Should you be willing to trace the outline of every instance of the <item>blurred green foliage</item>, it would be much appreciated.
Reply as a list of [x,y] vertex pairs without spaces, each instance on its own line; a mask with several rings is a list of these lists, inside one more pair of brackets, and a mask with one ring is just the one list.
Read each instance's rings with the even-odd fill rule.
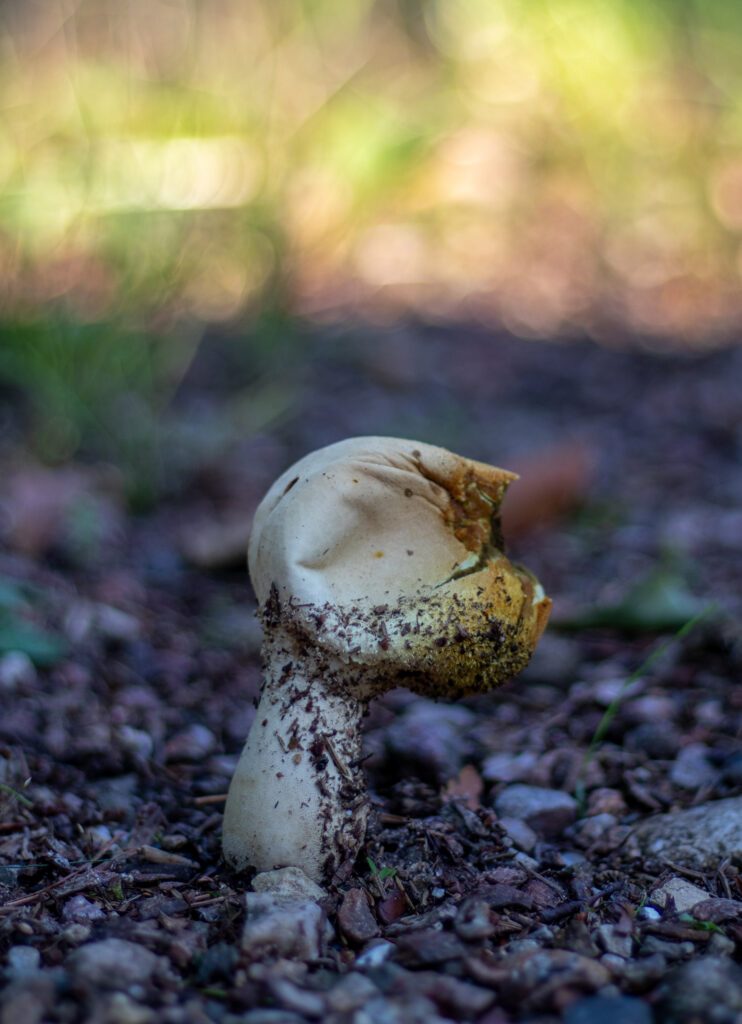
[[202,323],[239,324],[261,312],[329,319],[349,314],[389,318],[408,311],[430,318],[472,317],[528,335],[586,330],[599,339],[628,331],[704,344],[735,329],[740,311],[742,207],[742,7],[731,0],[499,0],[250,0],[68,0],[54,5],[7,0],[0,13],[0,377],[24,388],[35,410],[37,450],[48,459],[64,458],[84,441],[114,439],[118,458],[144,458],[156,420],[188,364]]

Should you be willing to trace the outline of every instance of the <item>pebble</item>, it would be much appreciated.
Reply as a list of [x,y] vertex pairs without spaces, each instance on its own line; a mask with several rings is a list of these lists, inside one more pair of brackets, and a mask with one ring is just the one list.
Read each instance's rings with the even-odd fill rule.
[[327,994],[326,998],[328,1010],[338,1013],[349,1013],[361,1007],[379,994],[379,989],[371,979],[364,975],[355,971],[343,976],[340,980]]
[[620,930],[615,924],[605,923],[598,926],[597,930],[597,937],[600,944],[604,950],[608,953],[627,959],[631,957],[633,944],[631,934],[626,934]]
[[491,917],[489,904],[483,899],[475,898],[469,898],[462,903],[457,912],[453,924],[455,933],[465,941],[475,941],[486,938],[493,934],[496,929]]
[[661,886],[651,892],[648,897],[648,904],[661,910],[674,908],[674,912],[681,913],[689,912],[695,905],[709,899],[709,893],[680,876],[673,876],[665,881]]
[[496,997],[492,990],[464,981],[443,973],[428,971],[416,971],[407,978],[403,977],[393,984],[391,992],[411,986],[411,991],[400,991],[400,994],[411,994],[416,990],[436,1004],[440,1012],[450,1016],[454,1019],[472,1020],[477,1018],[492,1005]]
[[122,725],[117,731],[117,737],[119,742],[124,749],[133,755],[146,760],[152,757],[154,750],[154,741],[151,735],[143,730],[137,729],[127,725]]
[[39,1024],[48,1016],[57,1000],[55,978],[50,971],[38,971],[12,981],[4,989],[0,988],[0,1024]]
[[69,925],[60,932],[60,938],[70,946],[78,946],[86,942],[91,935],[92,929],[90,925],[78,923],[74,923]]
[[267,1009],[253,1009],[235,1019],[241,1024],[305,1024],[305,1018],[295,1013],[280,1009],[265,1008]]
[[69,969],[77,987],[85,989],[126,990],[133,986],[144,986],[154,978],[168,973],[168,960],[158,956],[145,947],[123,939],[110,938],[86,944],[77,949],[67,957],[66,965]]
[[563,949],[539,949],[534,951],[526,951],[506,956],[497,965],[500,981],[499,990],[502,1001],[506,1006],[515,1007],[521,1012],[525,1010],[547,1010],[552,1008],[553,999],[557,986],[561,988],[575,988],[594,992],[610,983],[611,975],[606,967],[593,959]]
[[506,832],[507,836],[517,848],[527,853],[532,852],[535,848],[538,841],[538,837],[536,833],[526,822],[520,819],[512,817],[505,816],[498,818],[498,822]]
[[270,978],[268,984],[272,996],[283,1009],[301,1014],[307,1017],[314,1018],[324,1017],[326,1012],[326,1000],[324,994],[301,987],[288,978],[279,976]]
[[721,861],[728,858],[735,862],[742,859],[742,797],[737,796],[716,801],[686,810],[670,812],[653,816],[637,826],[633,838],[643,855],[669,859],[676,863],[699,870],[709,869],[715,871]]
[[640,956],[653,956],[658,954],[668,961],[682,960],[694,955],[696,948],[693,942],[688,940],[680,942],[668,940],[656,935],[649,934],[644,937],[640,949]]
[[498,817],[515,818],[525,822],[532,829],[542,836],[555,837],[561,834],[577,817],[578,803],[566,792],[519,784],[515,784],[508,787],[497,796],[494,804]]
[[255,892],[270,893],[287,896],[300,901],[310,900],[318,902],[327,896],[327,891],[307,876],[305,872],[299,867],[287,867],[260,873],[253,878],[252,885]]
[[657,1005],[658,1019],[662,1024],[693,1024],[696,1020],[717,1024],[733,1024],[742,1009],[742,968],[727,958],[704,956],[677,967],[669,973],[661,987]]
[[39,952],[34,946],[22,946],[18,945],[9,948],[6,955],[7,959],[6,973],[10,977],[21,977],[37,971],[40,967],[41,963],[41,957]]
[[726,935],[720,932],[715,932],[710,937],[706,947],[706,954],[720,957],[733,955],[736,948],[736,943]]
[[450,1024],[451,1018],[443,1018],[437,1014],[435,1004],[423,996],[388,997],[380,996],[373,999],[363,1008],[356,1011],[353,1016],[353,1024]]
[[385,740],[388,757],[407,765],[412,763],[423,769],[423,774],[432,775],[441,783],[458,775],[464,762],[471,756],[471,743],[467,741],[466,735],[477,721],[475,714],[467,708],[453,704],[440,704],[430,700],[417,700],[410,704],[403,714],[385,729]]
[[677,755],[670,769],[669,776],[671,781],[682,788],[693,791],[706,786],[713,786],[718,779],[719,773],[710,763],[707,758],[710,749],[704,744],[700,743],[692,743],[681,750]]
[[498,752],[487,757],[483,762],[481,774],[486,781],[508,783],[519,782],[527,778],[538,762],[538,757],[534,752],[524,751],[519,753]]
[[339,928],[348,940],[357,945],[361,945],[379,935],[379,926],[370,909],[368,898],[364,889],[354,887],[345,893],[338,911],[337,919]]
[[129,641],[134,639],[139,635],[141,628],[139,620],[134,616],[110,605],[100,604],[93,607],[97,628],[103,636],[112,640],[123,641]]
[[676,757],[682,741],[682,736],[678,731],[662,721],[642,722],[627,733],[624,743],[628,750],[645,752],[651,759],[670,760]]
[[0,657],[0,690],[11,692],[17,690],[19,686],[31,684],[36,678],[36,671],[32,661],[24,651],[11,650]]
[[201,761],[213,751],[217,742],[213,733],[203,725],[195,723],[174,735],[165,745],[164,756],[165,762],[179,762],[183,761],[196,762]]
[[611,813],[600,813],[583,819],[577,823],[574,832],[575,843],[583,847],[589,847],[603,839],[618,823],[617,819]]
[[101,1000],[91,1016],[93,1021],[102,1020],[107,1024],[153,1024],[157,1019],[157,1014],[149,1008],[133,1000],[123,992],[115,992],[106,999]]
[[242,949],[250,958],[257,959],[273,956],[293,958],[303,961],[315,962],[323,956],[326,944],[333,933],[321,905],[312,901],[299,901],[285,894],[263,892],[245,894],[248,916],[242,935]]
[[381,939],[379,940],[373,940],[359,955],[356,959],[355,963],[358,968],[369,969],[375,968],[380,966],[386,962],[396,950],[396,946],[387,940]]
[[599,787],[589,794],[587,802],[587,815],[592,816],[603,814],[610,814],[619,819],[627,813],[627,806],[621,793],[617,790],[605,787]]
[[608,996],[598,995],[583,999],[571,1004],[564,1015],[564,1024],[622,1024],[653,1024],[653,1016],[650,1007],[640,999],[628,996]]
[[466,949],[456,935],[450,932],[440,931],[433,928],[423,928],[400,935],[397,941],[398,961],[406,966],[419,967],[441,964],[449,960],[461,959],[467,953]]
[[62,909],[62,917],[67,921],[85,924],[106,918],[105,912],[96,904],[87,899],[84,895],[78,894],[66,902]]

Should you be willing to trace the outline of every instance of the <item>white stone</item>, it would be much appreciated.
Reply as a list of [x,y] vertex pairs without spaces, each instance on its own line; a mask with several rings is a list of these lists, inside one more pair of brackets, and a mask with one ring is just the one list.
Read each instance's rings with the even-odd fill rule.
[[637,826],[632,838],[643,856],[652,856],[699,870],[710,869],[716,870],[720,861],[729,858],[733,863],[742,860],[742,797],[738,796],[716,801],[686,810],[653,816]]
[[681,877],[676,876],[667,880],[657,889],[650,893],[648,900],[650,905],[662,910],[668,909],[672,904],[678,913],[684,913],[690,911],[692,907],[700,902],[713,898],[712,894]]
[[297,900],[304,901],[309,900],[317,902],[327,896],[327,891],[307,876],[301,868],[295,867],[285,867],[285,868],[262,872],[255,876],[252,883],[255,892],[264,893],[272,893],[289,896]]
[[306,900],[300,901],[287,893],[246,893],[247,917],[242,938],[242,948],[251,958],[278,957],[295,958],[302,961],[314,962],[322,957],[327,942],[332,936],[332,929],[323,910],[318,903]]

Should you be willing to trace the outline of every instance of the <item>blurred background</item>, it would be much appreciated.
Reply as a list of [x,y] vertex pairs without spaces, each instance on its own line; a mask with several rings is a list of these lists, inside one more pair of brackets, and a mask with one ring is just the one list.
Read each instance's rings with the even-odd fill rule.
[[[85,453],[111,458],[143,501],[156,490],[165,419],[205,337],[227,338],[233,364],[249,349],[254,386],[223,428],[252,433],[289,411],[293,399],[280,373],[308,346],[303,331],[335,331],[342,324],[377,325],[375,337],[401,323],[470,324],[526,339],[587,337],[604,345],[698,352],[735,340],[739,324],[742,220],[742,7],[730,0],[499,0],[98,0],[4,0],[0,13],[0,384],[24,414],[10,424],[36,458],[53,465]],[[170,469],[180,449],[169,436]]]

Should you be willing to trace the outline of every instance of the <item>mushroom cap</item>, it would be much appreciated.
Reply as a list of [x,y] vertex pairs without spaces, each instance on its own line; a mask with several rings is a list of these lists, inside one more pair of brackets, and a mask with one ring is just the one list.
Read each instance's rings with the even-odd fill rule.
[[373,673],[374,689],[382,690],[401,683],[434,695],[455,696],[486,690],[513,677],[527,662],[545,626],[551,604],[533,575],[504,557],[499,525],[499,505],[514,474],[420,442],[386,437],[360,437],[345,440],[306,455],[277,479],[256,511],[248,549],[249,568],[266,632],[279,626],[335,659]]

